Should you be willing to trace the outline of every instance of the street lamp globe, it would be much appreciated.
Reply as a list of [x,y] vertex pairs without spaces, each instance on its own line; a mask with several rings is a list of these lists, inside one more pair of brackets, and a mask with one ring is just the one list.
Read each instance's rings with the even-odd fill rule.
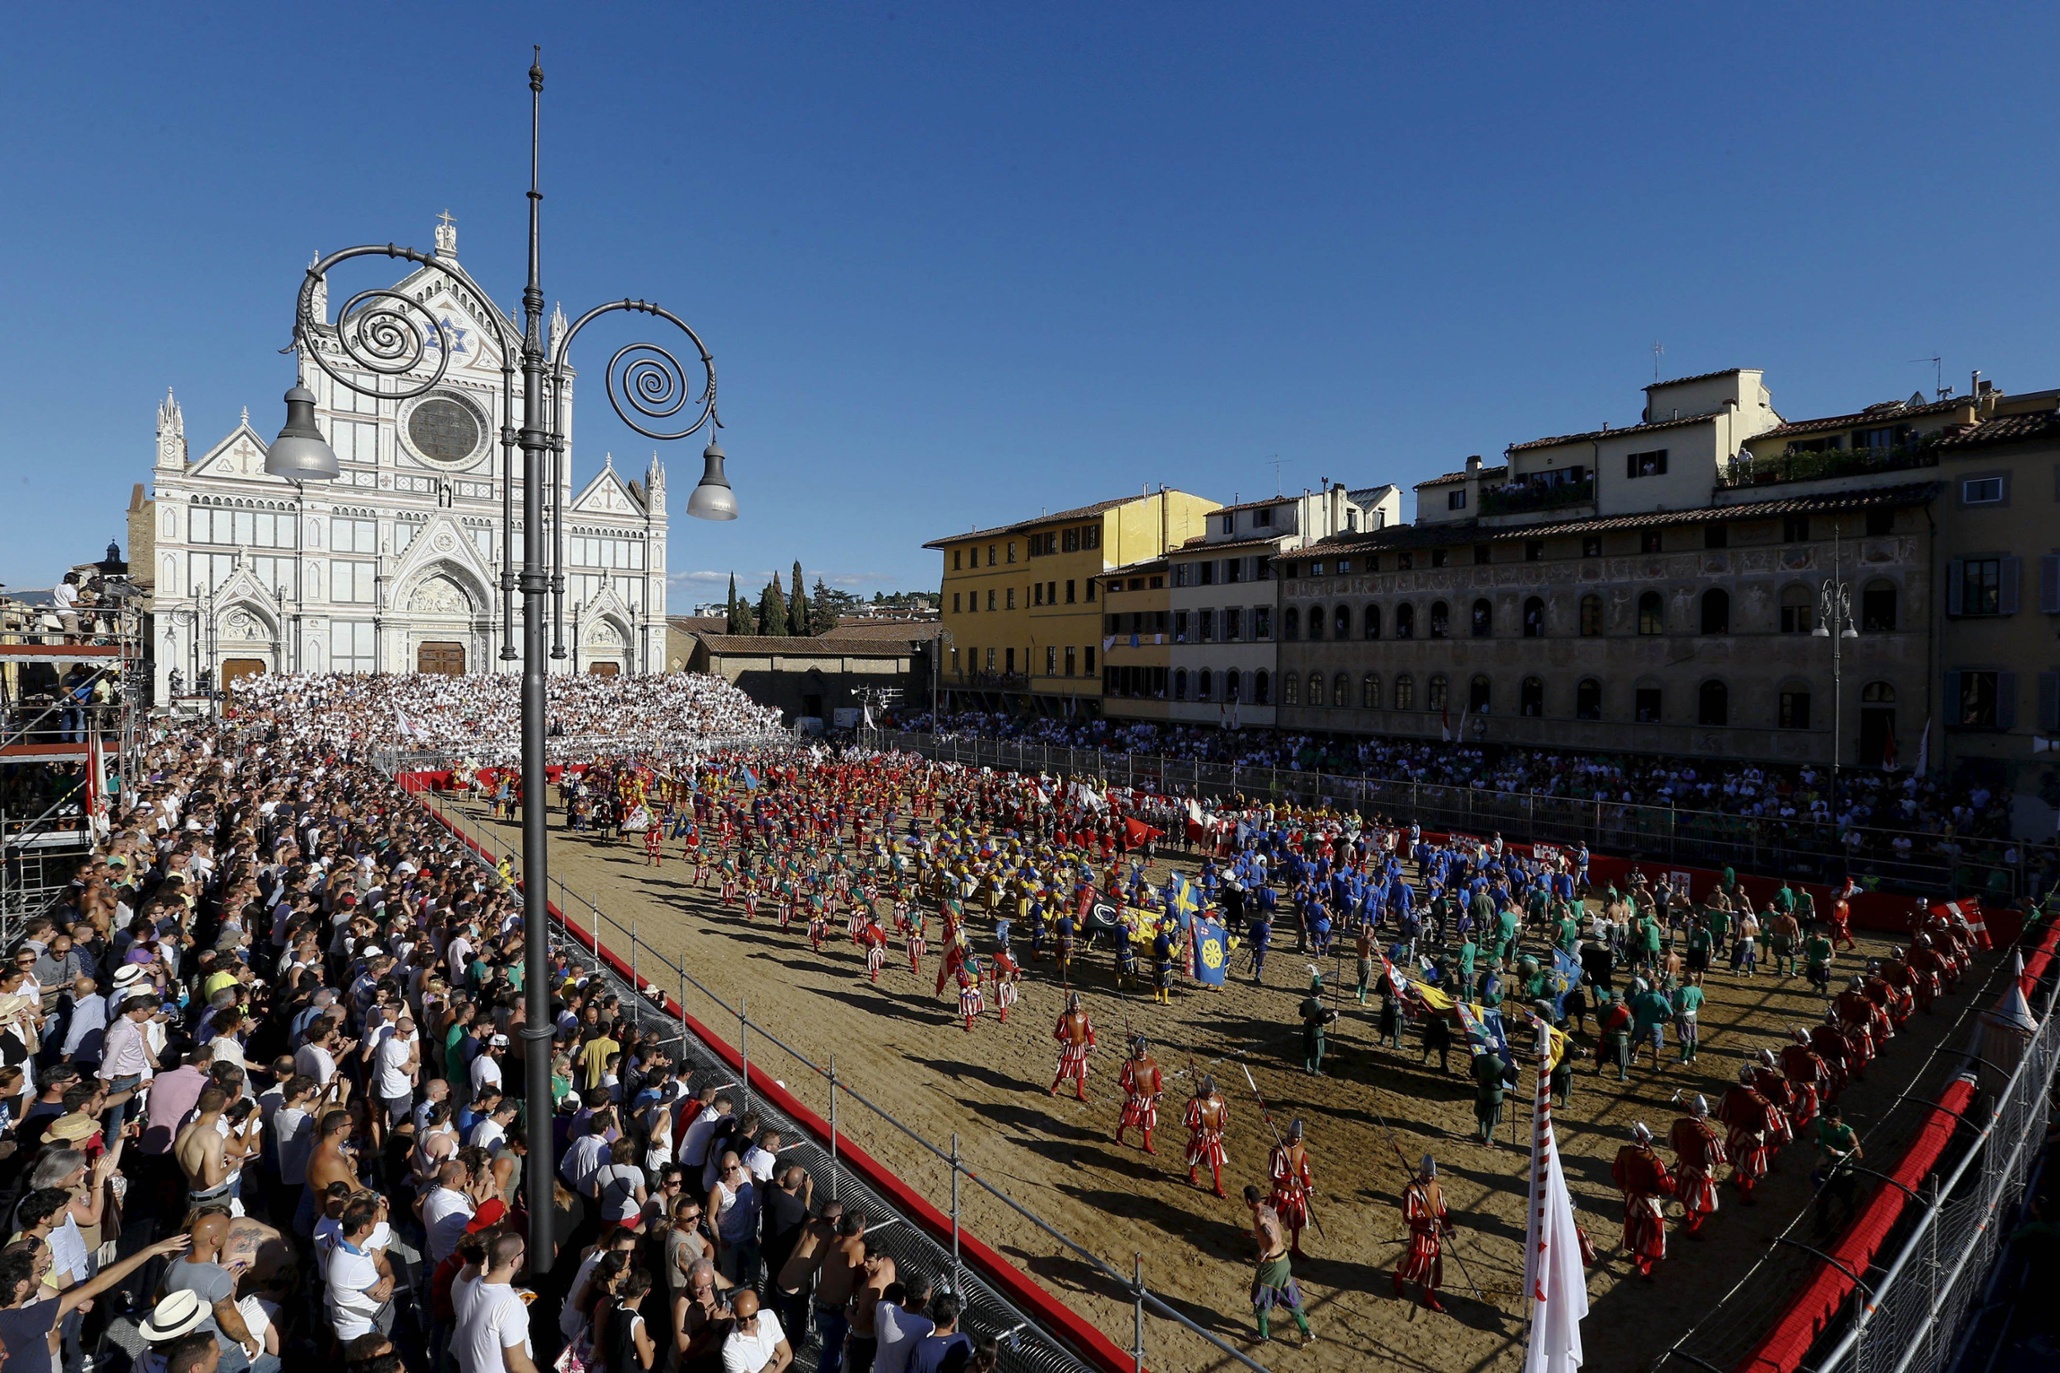
[[329,481],[340,477],[339,460],[316,424],[314,409],[316,398],[306,387],[297,384],[284,395],[287,411],[286,423],[266,454],[264,469],[268,474],[296,481]]
[[738,515],[738,504],[724,471],[725,453],[712,438],[704,452],[704,475],[691,494],[686,511],[692,517],[714,521],[735,520]]

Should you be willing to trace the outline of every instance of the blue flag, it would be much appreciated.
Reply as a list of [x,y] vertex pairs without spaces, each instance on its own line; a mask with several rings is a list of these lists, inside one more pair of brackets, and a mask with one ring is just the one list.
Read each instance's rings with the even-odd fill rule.
[[741,778],[747,790],[756,791],[760,785],[758,776],[746,765],[740,765]]
[[1229,957],[1227,934],[1222,924],[1206,916],[1198,916],[1193,920],[1192,955],[1192,976],[1205,986],[1222,987],[1225,983]]
[[1555,949],[1554,954],[1555,967],[1551,980],[1554,990],[1552,1000],[1556,1017],[1563,1020],[1565,1015],[1564,999],[1569,992],[1580,985],[1582,970],[1578,958],[1562,949]]

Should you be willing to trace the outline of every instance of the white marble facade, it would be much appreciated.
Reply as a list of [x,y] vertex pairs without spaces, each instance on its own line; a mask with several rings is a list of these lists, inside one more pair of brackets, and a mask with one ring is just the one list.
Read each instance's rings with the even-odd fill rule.
[[[248,415],[197,458],[189,455],[180,405],[169,393],[159,407],[152,498],[156,699],[165,701],[174,669],[184,684],[252,671],[510,671],[520,662],[501,662],[501,364],[497,331],[477,318],[489,299],[483,290],[457,291],[438,273],[424,267],[392,288],[423,304],[440,324],[453,356],[442,380],[426,395],[397,403],[359,396],[303,356],[299,373],[318,398],[318,421],[343,463],[339,481],[298,485],[263,472],[267,440]],[[566,656],[550,668],[569,672],[576,606],[580,670],[662,671],[665,639],[665,474],[655,455],[639,480],[624,479],[610,458],[576,490],[568,461],[562,475]],[[456,227],[444,222],[436,231],[439,258],[456,266]],[[316,346],[334,348],[334,332],[318,299],[324,323]],[[562,410],[569,441],[573,408],[569,385]],[[264,410],[274,430],[284,410],[273,400]],[[514,486],[519,563],[521,483]]]

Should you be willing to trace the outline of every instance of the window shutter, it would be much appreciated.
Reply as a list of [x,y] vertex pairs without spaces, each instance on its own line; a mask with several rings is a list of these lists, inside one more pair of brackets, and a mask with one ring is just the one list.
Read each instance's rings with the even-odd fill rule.
[[2047,554],[2040,557],[2040,612],[2047,614],[2060,614],[2060,555]]
[[[1962,615],[1963,596],[1964,559],[1955,557],[1949,560],[1947,571],[1947,613],[1952,616]],[[1949,699],[1958,699],[1953,693],[1949,692]]]
[[2019,599],[2020,559],[2013,555],[2005,555],[2000,560],[1999,614],[2007,616],[2017,613]]
[[2039,674],[2038,728],[2049,731],[2060,729],[2060,671],[2046,671]]
[[1944,703],[1946,724],[1955,725],[1961,722],[1962,699],[1961,692],[1961,673],[1957,670],[1948,670],[1945,675]]
[[1996,722],[1998,729],[2009,730],[2016,726],[2016,691],[2018,674],[2013,671],[1997,671],[1996,676],[1997,685]]

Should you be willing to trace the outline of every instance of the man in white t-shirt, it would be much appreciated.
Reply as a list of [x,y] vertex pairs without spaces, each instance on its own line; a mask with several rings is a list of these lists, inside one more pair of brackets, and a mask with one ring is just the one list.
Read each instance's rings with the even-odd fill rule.
[[329,1255],[327,1267],[327,1305],[339,1342],[346,1343],[375,1329],[388,1333],[394,1316],[391,1298],[395,1281],[384,1254],[370,1246],[379,1223],[377,1199],[368,1194],[354,1198],[344,1208],[341,1240]]
[[427,1250],[433,1267],[442,1263],[454,1250],[475,1210],[474,1200],[470,1191],[471,1176],[467,1166],[455,1157],[443,1162],[438,1174],[437,1185],[424,1195],[422,1216],[427,1237]]
[[406,1119],[412,1104],[414,1086],[419,1067],[419,1041],[412,1018],[404,1013],[375,1051],[375,1094],[386,1110],[389,1128]]
[[748,1288],[740,1288],[733,1294],[731,1307],[735,1323],[723,1346],[723,1373],[783,1373],[791,1366],[793,1355],[778,1319],[771,1311],[762,1310],[757,1294]]
[[476,1277],[461,1277],[453,1288],[453,1306],[458,1319],[451,1347],[461,1373],[536,1373],[529,1334],[527,1305],[511,1283],[523,1264],[525,1243],[520,1235],[502,1234],[489,1245],[486,1271]]
[[499,1089],[504,1085],[500,1060],[507,1051],[509,1040],[505,1034],[495,1033],[486,1039],[470,1065],[470,1086],[475,1097],[483,1087],[490,1086]]

